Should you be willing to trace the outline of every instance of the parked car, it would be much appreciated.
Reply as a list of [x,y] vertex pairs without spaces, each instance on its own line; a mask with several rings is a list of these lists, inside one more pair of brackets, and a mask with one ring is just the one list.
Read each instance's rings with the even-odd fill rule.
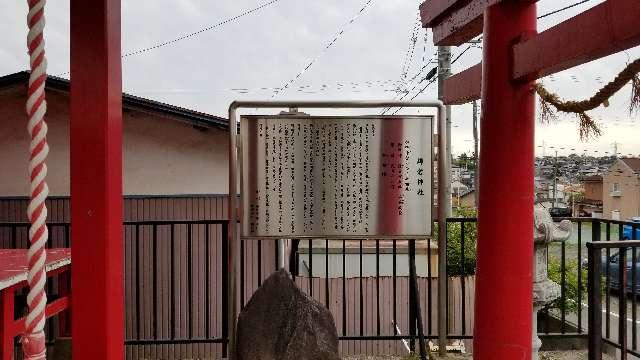
[[552,217],[571,217],[572,215],[572,210],[569,208],[568,208],[553,207],[549,209],[549,212]]
[[626,240],[639,240],[640,238],[640,217],[635,217],[630,220],[634,223],[637,223],[637,225],[624,225],[623,228],[623,239]]
[[[608,262],[609,284],[609,289],[620,291],[619,273],[620,275],[619,253],[617,252],[609,256]],[[631,293],[632,291],[633,277],[634,277],[631,271],[633,262],[633,253],[631,247],[626,250],[626,258],[625,271],[627,272],[626,277],[626,292]],[[640,248],[636,248],[636,258],[634,270],[635,274],[635,295],[640,295]],[[604,277],[607,273],[607,260],[605,256],[603,258],[601,273]]]

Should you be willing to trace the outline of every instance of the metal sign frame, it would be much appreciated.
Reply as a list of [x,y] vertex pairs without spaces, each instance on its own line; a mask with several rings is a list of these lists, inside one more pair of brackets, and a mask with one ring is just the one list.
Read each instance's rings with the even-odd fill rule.
[[[437,115],[438,141],[437,145],[439,154],[445,153],[446,145],[446,116],[445,107],[441,101],[436,100],[421,102],[376,100],[372,101],[233,101],[229,107],[229,180],[228,184],[229,192],[228,209],[230,225],[228,237],[228,272],[227,276],[229,288],[228,311],[228,330],[230,358],[235,359],[235,348],[236,322],[239,312],[237,281],[237,277],[240,273],[238,257],[240,253],[240,242],[238,222],[242,220],[238,205],[238,179],[240,175],[238,169],[238,155],[241,150],[238,146],[239,119],[238,110],[251,108],[256,109],[260,108],[283,109],[297,108],[322,109],[370,109],[391,107],[412,108],[437,108]],[[446,231],[438,231],[439,279],[446,281]],[[438,184],[445,184],[444,176],[447,171],[445,157],[439,155],[437,159],[438,163]],[[439,228],[442,229],[446,227],[446,211],[444,206],[438,206],[437,217]],[[438,204],[443,204],[447,202],[446,190],[449,184],[438,187]],[[376,237],[366,237],[372,239]]]

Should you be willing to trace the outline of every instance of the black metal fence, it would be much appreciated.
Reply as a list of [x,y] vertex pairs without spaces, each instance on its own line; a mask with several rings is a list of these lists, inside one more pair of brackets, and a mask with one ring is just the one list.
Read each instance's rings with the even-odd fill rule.
[[[289,263],[296,282],[303,291],[326,306],[332,313],[337,325],[343,355],[362,353],[404,353],[415,350],[418,338],[431,339],[437,338],[434,319],[436,286],[437,280],[433,272],[435,265],[432,240],[294,240],[291,245],[292,249]],[[415,266],[418,259],[423,262],[421,267]],[[247,288],[243,280],[240,287]],[[453,334],[453,338],[463,338]]]
[[[160,221],[124,221],[125,249],[126,325],[126,346],[220,344],[222,356],[226,356],[228,299],[227,292],[227,258],[228,220]],[[149,356],[139,354],[138,357]]]
[[[209,353],[224,357],[227,353],[227,315],[228,310],[227,283],[227,256],[228,220],[209,220],[173,221],[127,221],[123,223],[125,246],[125,342],[128,359],[149,358],[188,358],[199,353]],[[28,248],[28,223],[23,222],[2,222],[0,226],[0,248]],[[70,247],[71,240],[69,223],[48,223],[50,238],[47,247]],[[69,329],[58,329],[56,318],[47,322],[47,338],[52,345],[60,331],[68,333]],[[57,278],[47,283],[49,298],[56,299],[58,286]],[[22,317],[25,300],[23,294],[19,294],[17,315]],[[17,345],[16,359],[22,359]]]
[[[127,359],[182,358],[209,356],[222,357],[226,355],[227,323],[227,266],[226,262],[228,225],[226,220],[170,221],[128,221],[124,223],[125,247],[126,333]],[[332,311],[338,329],[343,354],[402,354],[416,349],[420,326],[426,339],[437,339],[437,245],[435,240],[322,240],[292,241],[288,264],[300,288]],[[617,279],[620,274],[632,278],[627,290],[633,294],[640,289],[640,279],[634,242],[622,242],[629,226],[640,234],[640,224],[587,218],[571,218],[575,234],[565,243],[549,245],[549,276],[561,286],[561,297],[539,314],[539,334],[544,338],[567,338],[586,339],[589,328],[594,330],[597,312],[587,310],[600,308],[594,298],[595,280],[603,278],[603,342],[638,357],[636,297],[616,296],[616,287],[629,280]],[[447,322],[449,339],[472,339],[476,227],[475,218],[450,218],[447,224],[448,253]],[[247,240],[241,242],[240,306],[244,306],[254,292],[278,265],[277,242],[270,240]],[[28,223],[0,223],[0,246],[6,248],[25,248],[28,244]],[[617,254],[617,248],[634,248],[627,257],[631,259],[630,273],[613,271],[614,263],[597,261],[599,250],[610,260]],[[68,247],[70,243],[70,223],[50,223],[51,247]],[[587,290],[587,266],[592,279]],[[55,284],[51,283],[49,290],[55,294]],[[625,320],[629,312],[631,327]],[[410,280],[415,273],[415,286]],[[588,294],[590,305],[584,304]],[[587,252],[592,261],[585,261]]]
[[[627,359],[629,355],[640,359],[640,352],[638,348],[638,317],[637,298],[640,287],[640,274],[639,253],[640,241],[634,240],[626,240],[627,237],[638,239],[635,235],[640,229],[640,223],[607,220],[593,222],[593,242],[587,244],[588,254],[588,289],[589,295],[588,302],[589,314],[588,318],[589,334],[589,359],[602,359],[603,343],[613,347],[621,359]],[[613,311],[617,306],[617,314]],[[602,239],[603,230],[605,237]],[[602,303],[604,299],[604,309]]]

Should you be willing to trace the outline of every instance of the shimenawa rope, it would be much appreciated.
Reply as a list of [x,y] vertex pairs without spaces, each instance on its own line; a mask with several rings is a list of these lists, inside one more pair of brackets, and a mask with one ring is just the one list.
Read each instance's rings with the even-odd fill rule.
[[46,282],[45,263],[46,258],[45,247],[48,237],[48,230],[46,226],[47,210],[45,203],[49,191],[46,181],[47,168],[45,162],[49,149],[46,138],[47,132],[47,125],[44,118],[46,111],[45,89],[47,61],[45,57],[43,32],[45,23],[44,12],[45,0],[28,0],[29,11],[27,17],[29,29],[27,40],[31,71],[29,79],[28,94],[26,109],[28,116],[28,131],[31,136],[29,165],[30,193],[31,200],[27,210],[28,217],[31,224],[29,231],[30,247],[28,251],[28,278],[29,292],[27,298],[27,302],[29,310],[25,323],[25,333],[21,340],[25,360],[46,360],[46,353],[44,329],[45,321],[45,310],[47,299],[44,287]]
[[541,118],[544,123],[557,118],[556,111],[575,114],[579,118],[580,135],[581,139],[585,140],[592,136],[597,136],[601,135],[601,130],[599,126],[586,112],[592,110],[602,105],[609,106],[608,100],[628,83],[631,82],[632,86],[630,108],[630,113],[632,113],[640,108],[640,58],[627,65],[615,78],[615,79],[607,84],[597,92],[591,98],[580,101],[564,101],[556,94],[549,91],[540,83],[535,84],[534,88],[540,98],[540,102]]

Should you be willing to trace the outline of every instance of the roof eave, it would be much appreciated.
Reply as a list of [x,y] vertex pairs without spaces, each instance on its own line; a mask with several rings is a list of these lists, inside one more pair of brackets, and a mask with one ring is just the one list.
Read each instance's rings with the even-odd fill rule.
[[[183,108],[152,100],[143,98],[128,94],[122,92],[122,106],[127,109],[153,113],[160,115],[168,115],[174,119],[187,122],[196,127],[205,128],[216,128],[228,131],[229,127],[228,119],[196,111]],[[15,85],[24,84],[26,87],[29,77],[29,71],[21,71],[19,72],[0,77],[0,88]],[[56,76],[48,75],[46,82],[47,89],[60,91],[69,93],[70,89],[70,81]]]

